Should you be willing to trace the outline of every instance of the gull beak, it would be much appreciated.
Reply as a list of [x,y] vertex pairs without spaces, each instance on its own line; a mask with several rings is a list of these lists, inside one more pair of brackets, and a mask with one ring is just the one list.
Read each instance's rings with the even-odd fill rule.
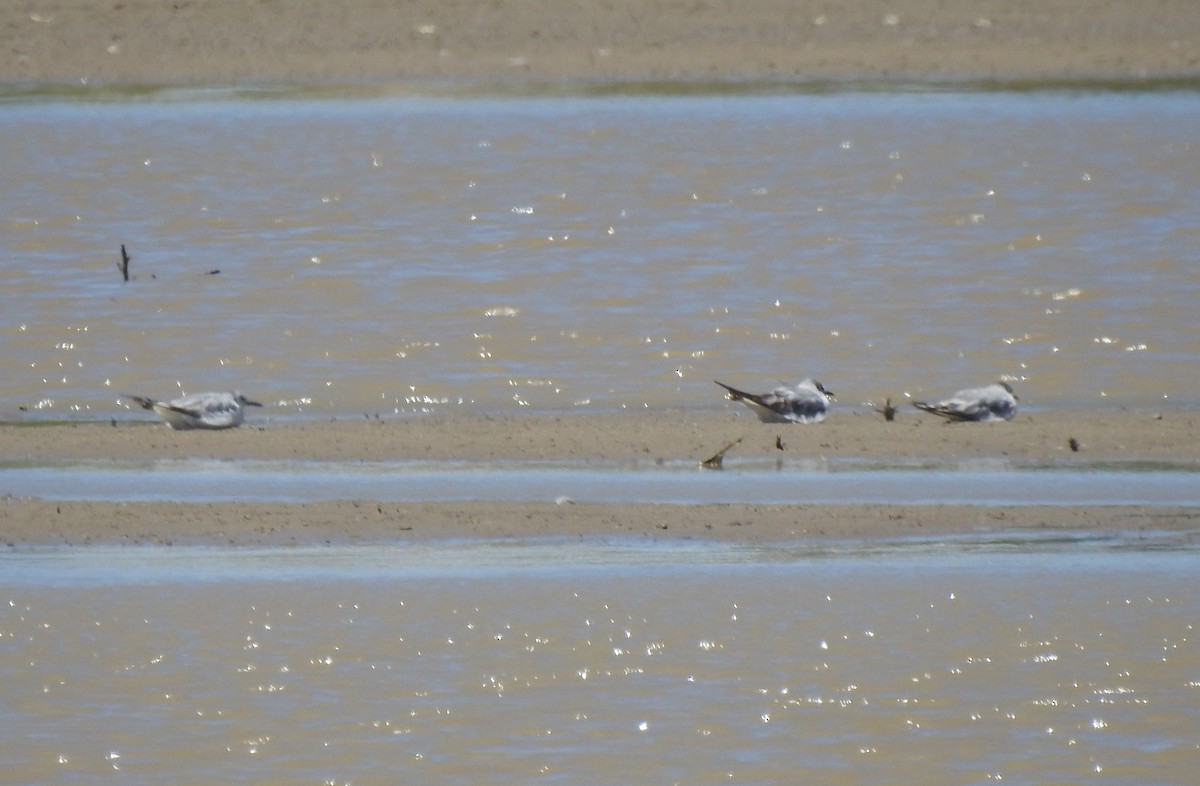
[[826,390],[822,390],[823,393],[827,399],[827,400],[831,401],[835,400],[835,395],[832,391]]
[[257,401],[244,400],[242,403],[247,406],[263,407],[263,405]]

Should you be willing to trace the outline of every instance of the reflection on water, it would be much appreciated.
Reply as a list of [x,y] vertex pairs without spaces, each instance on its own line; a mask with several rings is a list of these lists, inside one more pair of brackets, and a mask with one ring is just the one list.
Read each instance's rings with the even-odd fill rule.
[[[50,101],[9,104],[0,116],[0,273],[4,280],[0,351],[0,414],[131,416],[116,400],[121,392],[159,396],[236,387],[272,403],[266,415],[526,408],[560,410],[719,403],[713,377],[752,385],[816,374],[841,394],[842,407],[907,391],[929,397],[1006,375],[1030,406],[1199,405],[1193,373],[1200,347],[1192,316],[1200,289],[1193,267],[1200,161],[1191,129],[1200,125],[1200,101],[1194,93],[926,93],[651,97],[328,97],[257,101],[234,94],[191,94],[191,100]],[[115,263],[127,243],[136,280],[123,283]]]
[[124,782],[391,783],[777,783],[858,784],[1068,783],[1192,784],[1200,760],[1195,581],[1200,562],[1194,547],[1145,552],[1081,539],[1071,544],[897,544],[875,553],[748,553],[729,547],[646,550],[619,544],[533,544],[529,562],[488,544],[237,552],[196,549],[69,550],[0,555],[0,678],[5,704],[0,733],[7,741],[5,776],[17,783],[74,783],[116,777]]

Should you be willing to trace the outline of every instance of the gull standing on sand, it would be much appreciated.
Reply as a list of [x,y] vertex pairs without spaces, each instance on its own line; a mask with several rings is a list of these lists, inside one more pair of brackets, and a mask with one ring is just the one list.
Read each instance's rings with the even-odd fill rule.
[[914,406],[924,411],[943,417],[952,422],[1011,420],[1015,416],[1017,409],[1017,399],[1011,386],[1004,382],[999,382],[988,386],[960,390],[951,397],[932,405],[924,402],[913,402]]
[[742,402],[752,409],[763,423],[819,423],[828,416],[828,401],[834,400],[834,394],[826,389],[816,380],[809,378],[798,383],[795,387],[781,385],[769,393],[759,395],[742,391],[715,380],[713,381],[726,390],[730,400]]
[[230,392],[209,392],[192,394],[166,402],[123,393],[124,397],[157,414],[174,430],[205,429],[228,429],[241,425],[244,418],[243,408],[247,406],[262,407],[260,403],[248,399],[238,391]]

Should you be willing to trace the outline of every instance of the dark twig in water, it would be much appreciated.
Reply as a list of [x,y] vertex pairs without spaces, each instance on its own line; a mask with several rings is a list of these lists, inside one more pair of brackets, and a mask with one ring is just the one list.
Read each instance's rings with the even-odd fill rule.
[[1072,452],[1078,452],[1080,449],[1080,444],[1076,438],[1070,437],[1068,441],[1068,446]]
[[890,422],[893,421],[897,410],[888,397],[885,400],[883,407],[874,409],[875,411],[883,415],[886,421]]
[[722,468],[724,455],[730,449],[742,441],[745,437],[741,437],[728,444],[723,447],[712,456],[704,460],[700,464],[701,467],[707,469],[718,469]]
[[118,266],[122,273],[124,281],[128,282],[130,280],[129,271],[129,265],[131,258],[127,253],[125,245],[121,243],[121,253],[122,259]]
[[784,444],[780,436],[776,436],[775,446],[777,450],[783,451],[786,449]]

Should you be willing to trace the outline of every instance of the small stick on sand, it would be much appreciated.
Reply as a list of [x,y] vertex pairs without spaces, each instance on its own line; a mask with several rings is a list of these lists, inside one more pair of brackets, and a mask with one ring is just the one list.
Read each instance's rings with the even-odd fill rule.
[[718,469],[722,468],[724,455],[727,451],[742,441],[745,437],[740,437],[726,445],[718,451],[712,456],[700,462],[701,467],[707,469]]

